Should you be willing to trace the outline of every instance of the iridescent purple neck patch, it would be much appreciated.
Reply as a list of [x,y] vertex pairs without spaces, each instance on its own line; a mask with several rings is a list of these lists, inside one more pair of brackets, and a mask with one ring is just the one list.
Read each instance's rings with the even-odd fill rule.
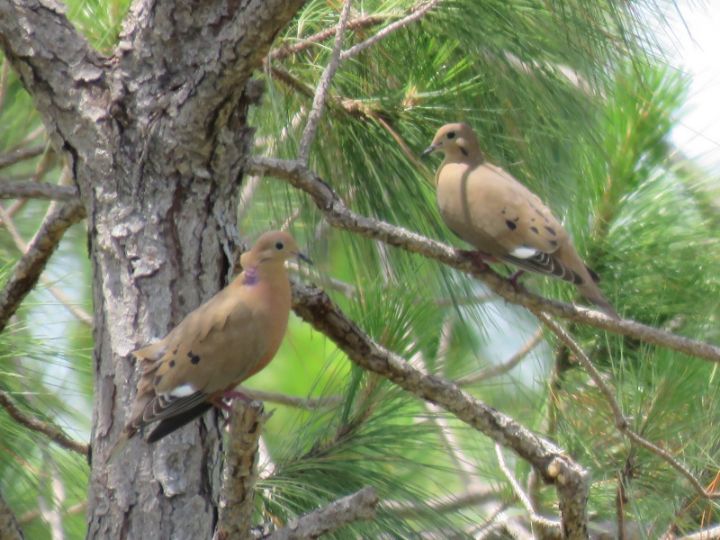
[[244,272],[244,279],[243,284],[250,286],[254,285],[258,282],[259,278],[258,272],[256,267],[248,267]]

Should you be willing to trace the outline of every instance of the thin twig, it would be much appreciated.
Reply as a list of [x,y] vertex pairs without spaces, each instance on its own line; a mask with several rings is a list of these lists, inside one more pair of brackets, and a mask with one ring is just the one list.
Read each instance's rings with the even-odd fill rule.
[[11,182],[0,182],[0,199],[29,198],[46,199],[62,201],[67,201],[77,199],[78,195],[77,188],[70,186],[61,186],[43,182],[27,181],[15,181]]
[[253,157],[248,160],[248,170],[253,173],[274,176],[309,194],[333,227],[358,233],[368,238],[378,240],[437,261],[482,280],[492,291],[511,303],[523,306],[533,312],[542,311],[552,315],[637,339],[643,342],[660,346],[713,362],[720,362],[720,347],[681,336],[630,320],[614,319],[596,310],[547,299],[515,286],[488,267],[479,267],[456,250],[445,244],[383,221],[363,216],[350,210],[327,184],[304,164],[296,160],[285,160],[261,157]]
[[697,478],[683,465],[673,457],[670,453],[644,438],[631,429],[612,391],[587,355],[567,331],[555,322],[546,314],[539,312],[537,316],[575,355],[576,359],[580,362],[587,371],[593,381],[605,398],[612,412],[615,422],[616,428],[633,442],[645,448],[665,461],[687,479],[700,496],[709,499],[720,499],[720,492],[710,492],[705,489]]
[[543,334],[542,329],[538,329],[528,341],[509,358],[503,362],[492,365],[476,373],[465,376],[455,381],[460,387],[468,386],[506,373],[510,371],[520,363],[542,340]]
[[24,536],[22,530],[19,525],[14,513],[5,500],[1,491],[0,493],[0,538],[4,540],[23,540]]
[[711,527],[705,528],[701,530],[694,533],[682,536],[677,540],[715,540],[720,539],[720,525],[716,525]]
[[269,392],[241,387],[241,392],[251,399],[255,400],[271,402],[293,407],[310,410],[314,410],[336,406],[344,399],[340,396],[334,396],[314,398],[302,398],[273,392]]
[[0,331],[2,331],[25,297],[35,286],[50,257],[57,247],[63,235],[68,228],[82,219],[85,214],[84,207],[75,202],[68,202],[51,209],[47,214],[36,234],[31,241],[25,254],[16,265],[12,274],[0,294]]
[[303,319],[332,340],[358,366],[387,378],[405,390],[420,398],[437,404],[464,422],[506,447],[511,449],[536,468],[546,482],[553,483],[557,490],[564,532],[567,538],[576,539],[587,538],[586,500],[589,487],[589,474],[556,445],[531,432],[511,418],[478,400],[451,382],[437,376],[424,374],[403,358],[381,346],[364,333],[319,289],[293,284],[294,310]]
[[[337,33],[337,25],[325,29],[305,38],[298,42],[291,45],[285,44],[278,48],[271,51],[268,55],[267,60],[280,60],[290,56],[295,55],[309,48],[318,43],[330,38]],[[348,21],[347,26],[347,30],[355,30],[377,25],[394,16],[388,13],[387,15],[369,15]]]
[[45,435],[52,441],[64,448],[80,454],[84,456],[88,455],[89,445],[73,440],[69,437],[58,427],[51,423],[40,420],[21,411],[7,392],[0,390],[0,404],[16,422],[33,431],[36,431]]
[[429,513],[436,514],[442,514],[451,513],[461,509],[482,504],[497,499],[499,496],[498,492],[487,486],[476,486],[463,493],[429,500],[421,503],[410,502],[406,501],[388,501],[384,502],[379,506],[382,510],[390,512],[396,517],[403,518],[417,517],[417,516]]
[[26,148],[18,148],[0,156],[0,168],[8,167],[22,161],[34,158],[42,154],[45,150],[45,145]]
[[312,106],[305,129],[302,136],[299,148],[299,158],[303,163],[307,163],[311,146],[324,108],[327,93],[334,75],[339,65],[344,33],[350,12],[351,0],[345,0],[336,32],[336,36],[334,45],[330,59],[322,74],[315,92]]
[[374,489],[370,487],[365,487],[357,492],[337,500],[324,507],[293,520],[285,527],[263,537],[268,540],[295,540],[315,538],[334,531],[355,521],[373,519],[375,515],[375,508],[379,501]]
[[[61,509],[61,512],[66,516],[84,513],[87,508],[87,501],[81,501],[65,509]],[[29,523],[36,519],[41,517],[42,515],[39,509],[34,509],[22,514],[17,521],[22,525]],[[0,538],[3,538],[1,534]]]
[[228,438],[229,444],[225,458],[220,500],[217,529],[214,538],[218,540],[227,540],[246,537],[254,507],[254,488],[257,477],[257,463],[259,452],[259,439],[263,424],[270,417],[265,414],[262,403],[257,401],[235,405],[232,412]]
[[342,52],[339,60],[344,61],[354,56],[383,39],[392,33],[420,19],[429,11],[439,4],[441,0],[431,0],[420,5],[409,15],[387,26],[371,37],[364,41]]
[[551,533],[559,539],[561,536],[561,524],[559,521],[546,518],[538,514],[529,497],[523,490],[518,481],[509,469],[506,463],[501,446],[496,443],[495,446],[496,455],[498,460],[499,467],[510,484],[515,494],[529,515],[532,524],[542,527],[546,533]]
[[[93,317],[83,309],[75,304],[67,295],[65,292],[52,285],[49,279],[42,273],[40,279],[54,297],[74,316],[81,322],[89,326],[93,326]],[[15,226],[11,216],[0,205],[0,220],[8,231],[13,239],[17,249],[24,255],[28,252],[28,247],[24,240]]]

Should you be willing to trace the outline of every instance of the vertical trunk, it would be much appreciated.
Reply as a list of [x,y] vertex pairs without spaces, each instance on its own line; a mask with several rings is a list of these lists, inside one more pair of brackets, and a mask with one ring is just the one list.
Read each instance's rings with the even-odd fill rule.
[[235,237],[238,177],[250,134],[244,127],[248,101],[243,93],[235,106],[225,144],[204,156],[196,154],[190,163],[187,155],[178,155],[160,138],[144,139],[136,130],[120,133],[117,147],[125,150],[117,156],[109,176],[98,177],[96,172],[91,194],[92,206],[88,214],[94,280],[95,324],[95,389],[92,442],[93,446],[88,538],[211,538],[216,523],[221,451],[220,425],[215,410],[158,443],[153,450],[137,436],[114,462],[107,463],[109,450],[126,421],[138,376],[131,351],[150,341],[163,337],[183,316],[214,294],[225,283],[236,243]]

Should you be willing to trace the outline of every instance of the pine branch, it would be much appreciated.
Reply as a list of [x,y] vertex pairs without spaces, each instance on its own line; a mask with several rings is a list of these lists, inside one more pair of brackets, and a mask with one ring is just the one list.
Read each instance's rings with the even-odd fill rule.
[[429,0],[429,1],[421,3],[414,7],[409,15],[389,25],[381,30],[373,36],[343,52],[340,56],[341,62],[356,55],[380,41],[395,32],[407,26],[420,19],[429,11],[439,4],[442,0]]
[[[337,25],[318,32],[292,45],[287,44],[270,51],[266,60],[281,60],[285,58],[302,52],[316,44],[328,39],[336,34],[338,26]],[[348,21],[347,26],[347,30],[353,30],[362,29],[380,24],[392,16],[390,15],[369,15]]]
[[262,157],[253,157],[248,160],[248,171],[254,174],[274,176],[309,194],[330,223],[336,228],[351,231],[371,239],[375,239],[436,261],[480,279],[494,292],[510,303],[520,305],[535,313],[541,312],[618,334],[631,337],[646,343],[660,346],[713,362],[720,362],[720,347],[681,336],[630,320],[614,319],[596,310],[547,299],[515,286],[488,267],[478,267],[460,252],[444,244],[403,228],[377,219],[365,217],[350,210],[330,186],[305,165],[297,160],[286,160]]
[[73,451],[83,456],[88,456],[89,449],[88,445],[74,440],[69,437],[59,428],[50,422],[46,422],[31,416],[21,411],[7,392],[0,390],[0,404],[16,422],[30,430],[40,432],[49,438],[49,439],[65,449]]
[[45,199],[64,201],[76,200],[78,197],[78,191],[75,187],[56,185],[43,182],[21,181],[14,181],[12,182],[0,182],[0,199],[28,198]]
[[407,518],[411,518],[426,514],[437,514],[452,513],[465,508],[475,506],[495,500],[501,499],[501,495],[497,491],[485,486],[479,486],[471,488],[462,494],[433,499],[423,503],[414,503],[406,501],[386,501],[380,504],[380,508],[385,511],[392,512],[396,517]]
[[22,161],[34,158],[42,154],[45,150],[45,145],[41,146],[38,146],[26,148],[19,148],[11,151],[5,154],[0,155],[0,168],[8,167]]
[[240,403],[232,409],[228,440],[229,444],[225,457],[217,530],[214,537],[218,540],[229,540],[233,538],[245,538],[250,525],[254,504],[254,486],[257,479],[257,463],[259,452],[259,440],[263,424],[270,417],[264,413],[263,403],[256,401]]
[[15,267],[13,273],[0,294],[0,332],[4,329],[11,316],[14,314],[25,297],[35,286],[50,257],[54,252],[67,229],[85,216],[85,209],[79,202],[73,201],[54,206],[49,210],[36,234],[30,243],[26,252]]
[[312,107],[308,117],[307,123],[300,142],[298,154],[300,160],[307,164],[311,145],[315,137],[317,129],[325,104],[326,98],[331,82],[340,63],[340,56],[344,34],[350,12],[351,0],[345,0],[337,28],[335,41],[330,59],[323,72],[318,83],[314,96]]
[[426,375],[414,367],[403,358],[381,346],[360,330],[330,299],[321,289],[294,284],[293,291],[295,312],[304,320],[335,342],[353,362],[364,369],[381,375],[417,397],[435,403],[500,444],[511,449],[534,466],[547,482],[555,484],[559,498],[564,532],[568,538],[587,538],[586,500],[589,487],[589,475],[582,467],[569,458],[563,450],[526,429],[511,418],[484,404],[451,382],[432,375]]
[[462,387],[471,385],[507,373],[519,364],[527,355],[531,353],[542,340],[543,336],[542,330],[538,329],[529,340],[508,359],[500,363],[492,365],[486,368],[456,380],[455,383]]
[[12,510],[8,505],[3,496],[0,492],[0,539],[7,540],[23,540],[24,536],[22,531]]
[[615,398],[614,393],[606,383],[588,356],[568,332],[567,332],[544,313],[536,313],[541,321],[574,353],[576,358],[588,372],[591,378],[605,398],[613,414],[616,428],[630,440],[664,460],[688,480],[699,496],[709,499],[720,499],[720,492],[712,492],[705,489],[697,478],[683,465],[678,461],[667,451],[641,436],[630,428],[629,424],[623,413],[619,404]]
[[530,516],[531,523],[543,529],[544,533],[543,538],[561,538],[561,525],[558,521],[546,518],[538,514],[532,502],[529,497],[523,490],[518,481],[509,469],[506,463],[503,455],[501,446],[496,443],[495,449],[499,467],[502,472],[510,484],[516,496]]
[[379,500],[373,488],[365,487],[357,492],[337,500],[324,507],[293,520],[285,527],[269,534],[257,537],[266,540],[295,540],[317,538],[324,534],[332,532],[355,521],[372,519],[375,514],[375,509]]
[[343,401],[343,396],[334,396],[314,398],[305,398],[287,395],[274,392],[269,392],[260,390],[241,387],[240,391],[252,400],[266,401],[303,409],[312,410],[336,406]]

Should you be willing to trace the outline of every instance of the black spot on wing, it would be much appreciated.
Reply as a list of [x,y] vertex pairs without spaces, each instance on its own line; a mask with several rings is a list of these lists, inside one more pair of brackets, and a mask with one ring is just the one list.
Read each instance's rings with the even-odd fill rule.
[[557,235],[555,229],[549,226],[544,226],[545,230],[547,230],[551,235],[555,236]]
[[154,377],[153,384],[156,386],[160,383],[162,379],[162,375],[158,375]]
[[191,351],[189,351],[187,355],[193,365],[197,365],[200,361],[201,360],[200,356],[195,354]]
[[175,360],[170,360],[169,365],[170,368],[174,368],[176,364]]
[[533,233],[538,234],[539,234],[539,230],[535,226],[531,226],[530,229]]
[[468,156],[469,154],[467,150],[461,146],[459,146],[460,150],[463,154],[464,156]]
[[556,247],[558,246],[558,242],[554,240],[550,240],[549,243],[551,246]]
[[510,220],[506,220],[505,222],[507,227],[511,230],[515,230],[517,227],[516,223],[514,221]]

